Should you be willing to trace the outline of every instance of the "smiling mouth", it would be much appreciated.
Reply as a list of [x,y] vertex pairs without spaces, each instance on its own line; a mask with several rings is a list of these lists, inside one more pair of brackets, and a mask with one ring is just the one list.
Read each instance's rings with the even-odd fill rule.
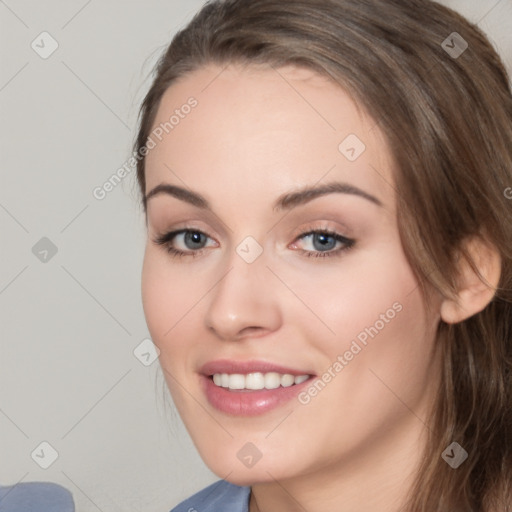
[[284,388],[293,386],[304,382],[312,376],[307,374],[299,375],[294,375],[285,373],[269,372],[264,373],[260,372],[254,372],[245,374],[235,373],[231,374],[225,373],[216,373],[209,376],[215,385],[219,387],[224,388],[230,391],[245,391],[272,390],[282,387]]
[[222,413],[236,417],[247,417],[260,415],[291,402],[316,376],[311,373],[266,362],[247,362],[217,361],[203,366],[200,373],[202,389],[210,405]]

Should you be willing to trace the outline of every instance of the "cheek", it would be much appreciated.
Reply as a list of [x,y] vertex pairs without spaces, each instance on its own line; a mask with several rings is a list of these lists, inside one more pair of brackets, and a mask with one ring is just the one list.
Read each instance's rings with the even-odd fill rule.
[[183,285],[183,274],[172,273],[166,254],[148,246],[145,253],[141,279],[141,289],[143,308],[147,326],[153,342],[160,351],[159,361],[167,386],[173,397],[175,405],[180,406],[179,392],[175,383],[181,381],[187,354],[184,350],[186,344],[180,345],[177,340],[186,338],[186,334],[183,330],[186,325],[186,321],[180,321],[186,313],[184,307],[188,301],[187,292],[190,288]]
[[[395,317],[404,316],[401,311],[397,316],[397,310],[403,308],[403,302],[406,296],[415,289],[417,283],[406,261],[396,257],[392,265],[383,265],[380,259],[370,260],[363,262],[342,279],[333,281],[326,293],[327,296],[340,298],[326,303],[326,310],[330,322],[335,326],[334,330],[344,338],[348,335],[353,338],[373,326],[380,331],[387,329],[390,324],[395,323]],[[364,339],[364,335],[360,335],[360,339]]]
[[142,301],[145,318],[152,337],[153,342],[159,346],[159,341],[166,329],[164,320],[165,316],[164,312],[169,308],[167,303],[170,297],[165,293],[166,285],[161,278],[158,260],[153,253],[152,248],[146,247],[143,264],[141,280],[141,287]]
[[400,416],[407,413],[409,407],[413,410],[420,410],[427,390],[436,381],[433,363],[435,331],[438,319],[434,314],[428,315],[414,275],[403,254],[397,251],[389,258],[387,266],[382,263],[383,254],[372,263],[368,259],[362,270],[352,272],[325,284],[322,307],[319,293],[315,297],[326,324],[335,332],[315,336],[313,329],[308,333],[318,352],[322,352],[325,364],[320,379],[327,384],[317,386],[320,392],[311,388],[302,396],[310,417],[324,418],[326,424],[334,425],[351,440],[363,439],[383,425],[391,424]]
[[[325,386],[332,389],[323,393],[326,402],[324,411],[329,409],[327,405],[328,400],[345,401],[348,408],[357,403],[373,404],[377,408],[391,400],[400,404],[379,377],[393,389],[406,393],[413,402],[421,392],[422,387],[428,379],[429,363],[432,358],[433,344],[438,317],[426,314],[425,305],[416,279],[401,249],[397,247],[383,251],[370,253],[340,264],[339,271],[324,272],[297,281],[297,295],[301,296],[321,322],[308,316],[308,320],[297,310],[289,316],[301,324],[304,337],[308,339],[311,348],[323,364],[318,368],[319,372],[329,371],[337,377],[325,379],[334,384]],[[355,418],[360,412],[356,408],[352,412]]]
[[[204,297],[212,286],[212,276],[208,273],[187,270],[184,265],[175,264],[170,261],[171,256],[161,249],[149,246],[145,253],[141,281],[141,290],[143,307],[147,325],[153,341],[160,351],[160,362],[163,370],[177,376],[190,371],[190,366],[194,364],[192,358],[196,345],[204,338],[196,335],[203,322],[204,306]],[[169,386],[173,390],[173,382],[168,380]]]
[[[197,290],[193,285],[188,286],[184,285],[184,277],[183,273],[172,272],[173,265],[169,265],[168,257],[163,251],[147,246],[144,258],[141,283],[142,302],[147,325],[152,337],[153,342],[163,351],[168,348],[174,330],[179,323],[180,318],[186,313],[186,305],[197,296]],[[186,280],[191,280],[189,275]]]
[[[318,347],[323,353],[336,354],[339,350],[348,348],[350,341],[359,335],[362,340],[369,336],[366,329],[375,325],[379,331],[388,330],[389,325],[399,323],[406,315],[402,310],[406,299],[417,286],[417,282],[399,244],[382,244],[379,250],[358,251],[348,255],[333,263],[306,263],[301,269],[280,267],[280,273],[287,285],[301,301],[291,299],[289,304],[282,304],[288,314],[289,323],[299,324],[307,339]],[[416,308],[421,315],[422,305],[416,304],[406,309]]]

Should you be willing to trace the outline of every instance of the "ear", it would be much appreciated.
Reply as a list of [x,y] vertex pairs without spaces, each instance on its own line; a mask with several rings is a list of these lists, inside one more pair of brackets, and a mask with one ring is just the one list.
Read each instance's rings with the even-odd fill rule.
[[464,250],[458,260],[457,292],[455,298],[446,298],[441,302],[440,315],[442,320],[447,323],[458,323],[480,312],[490,303],[494,296],[498,285],[501,273],[501,258],[497,248],[481,238],[473,238],[464,244]]

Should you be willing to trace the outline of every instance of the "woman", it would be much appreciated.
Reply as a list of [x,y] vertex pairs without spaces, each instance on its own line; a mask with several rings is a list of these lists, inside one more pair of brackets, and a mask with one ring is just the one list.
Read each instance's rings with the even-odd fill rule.
[[512,205],[506,194],[512,184],[512,99],[508,78],[500,59],[480,30],[453,11],[427,0],[226,0],[207,3],[186,28],[176,35],[158,64],[154,80],[142,106],[137,140],[138,178],[149,232],[141,281],[145,315],[172,398],[203,460],[221,480],[176,507],[174,511],[412,511],[416,512],[499,511],[512,507],[511,374]]

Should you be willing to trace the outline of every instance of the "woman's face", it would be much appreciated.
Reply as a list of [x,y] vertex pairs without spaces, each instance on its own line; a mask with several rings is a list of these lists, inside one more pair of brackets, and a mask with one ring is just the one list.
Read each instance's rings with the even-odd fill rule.
[[151,337],[160,350],[160,362],[174,402],[201,456],[214,473],[235,483],[244,484],[290,478],[336,468],[406,460],[417,449],[437,381],[438,361],[434,354],[434,332],[440,316],[436,303],[428,314],[416,280],[405,257],[398,232],[391,155],[375,121],[364,114],[341,88],[312,72],[294,68],[210,67],[189,74],[168,89],[159,107],[146,164],[147,211],[148,235],[142,278],[143,305]]

